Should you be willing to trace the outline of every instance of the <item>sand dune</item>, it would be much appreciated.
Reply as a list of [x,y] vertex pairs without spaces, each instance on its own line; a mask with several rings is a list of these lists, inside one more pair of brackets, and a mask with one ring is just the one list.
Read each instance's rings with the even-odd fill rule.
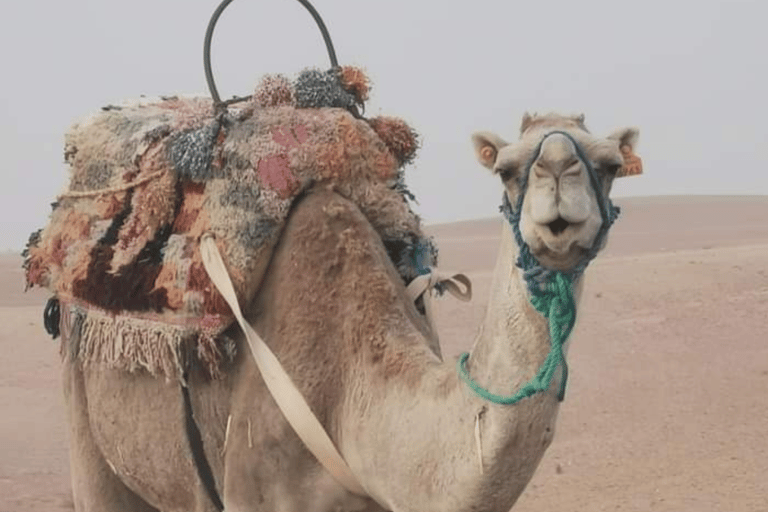
[[[533,480],[514,510],[520,512],[547,510],[661,512],[768,512],[768,292],[768,197],[657,197],[617,200],[624,214],[612,232],[608,248],[588,270],[586,287],[569,353],[571,372],[568,395],[562,407],[556,438]],[[0,257],[0,318],[6,327],[0,337],[0,512],[70,510],[67,442],[59,378],[58,346],[42,330],[41,313],[46,294],[38,291],[24,294],[18,257]],[[495,219],[431,226],[440,248],[441,268],[468,272],[475,284],[475,300],[467,306],[447,299],[438,305],[439,324],[445,353],[452,356],[469,347],[483,314],[502,221]]]

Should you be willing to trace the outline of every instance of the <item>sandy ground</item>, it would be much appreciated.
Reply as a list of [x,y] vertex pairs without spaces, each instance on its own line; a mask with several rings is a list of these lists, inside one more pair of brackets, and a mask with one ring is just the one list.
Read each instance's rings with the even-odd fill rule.
[[[514,511],[518,512],[551,511],[768,512],[768,197],[674,197],[618,200],[625,212],[613,231],[608,248],[588,270],[587,283],[569,355],[571,375],[554,442]],[[73,509],[69,491],[67,432],[62,404],[57,343],[50,340],[42,329],[41,316],[45,293],[24,293],[18,256],[0,257],[0,321],[6,326],[0,336],[0,512],[54,512]],[[439,306],[439,323],[445,354],[454,355],[470,346],[484,310],[501,227],[499,220],[432,226],[441,250],[441,268],[466,271],[474,281],[475,299],[469,306],[446,299]]]

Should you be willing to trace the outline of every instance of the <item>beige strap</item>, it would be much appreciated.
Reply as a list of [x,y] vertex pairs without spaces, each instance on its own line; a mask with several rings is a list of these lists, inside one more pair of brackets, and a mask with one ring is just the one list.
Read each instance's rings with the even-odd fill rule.
[[200,247],[204,266],[210,278],[222,296],[226,300],[245,334],[255,361],[268,388],[277,404],[291,426],[310,451],[339,483],[350,492],[365,497],[369,496],[353,474],[303,397],[282,367],[274,354],[262,339],[244,319],[232,283],[212,235],[207,233],[202,237]]
[[146,176],[124,184],[102,189],[81,191],[68,191],[61,194],[57,197],[57,200],[61,200],[67,198],[79,198],[90,197],[121,192],[131,189],[155,179],[167,171],[166,169],[161,169]]
[[[413,280],[408,286],[406,290],[411,300],[415,302],[420,297],[424,294],[424,303],[427,321],[433,332],[436,333],[436,328],[432,302],[434,288],[439,284],[443,286],[445,290],[455,297],[462,301],[467,302],[471,300],[472,296],[472,285],[470,279],[464,274],[458,273],[452,274],[433,270],[431,273],[422,275]],[[460,285],[464,285],[464,291]]]

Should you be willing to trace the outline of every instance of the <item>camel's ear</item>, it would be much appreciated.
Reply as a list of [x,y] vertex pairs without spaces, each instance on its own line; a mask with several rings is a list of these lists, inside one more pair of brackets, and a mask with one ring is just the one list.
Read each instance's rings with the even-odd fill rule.
[[639,130],[634,127],[624,127],[626,128],[621,128],[614,131],[608,136],[609,139],[616,140],[619,144],[619,146],[628,145],[633,152],[636,148],[639,137]]
[[531,125],[536,114],[532,115],[528,112],[526,111],[523,116],[521,123],[520,129],[520,133],[523,134]]
[[508,143],[493,133],[487,132],[477,132],[472,135],[472,140],[477,158],[480,163],[488,169],[493,170],[497,160],[500,149],[508,144]]

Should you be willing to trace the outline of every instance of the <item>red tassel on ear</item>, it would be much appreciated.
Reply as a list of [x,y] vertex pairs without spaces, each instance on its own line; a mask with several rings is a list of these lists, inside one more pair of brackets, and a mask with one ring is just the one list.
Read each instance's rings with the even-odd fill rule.
[[392,117],[379,117],[368,120],[369,124],[396,158],[398,162],[401,166],[412,161],[415,157],[419,146],[417,133],[401,119]]
[[620,148],[624,162],[622,167],[617,174],[616,177],[626,177],[639,175],[643,173],[643,167],[641,158],[635,154],[634,155],[633,148],[628,144],[622,144]]

